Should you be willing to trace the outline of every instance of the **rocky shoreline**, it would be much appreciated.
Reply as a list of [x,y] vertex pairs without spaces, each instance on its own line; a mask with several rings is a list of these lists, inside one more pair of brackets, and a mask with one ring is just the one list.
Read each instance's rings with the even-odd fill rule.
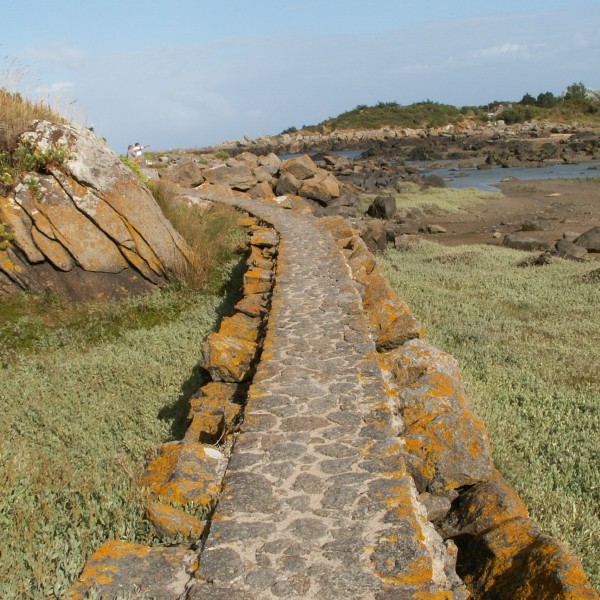
[[357,131],[335,131],[327,134],[315,133],[301,133],[266,136],[254,140],[246,137],[242,140],[228,142],[194,151],[200,153],[228,152],[232,156],[248,151],[259,155],[273,153],[281,155],[349,150],[363,150],[361,158],[392,159],[396,161],[441,161],[446,160],[467,161],[469,165],[484,168],[494,165],[507,166],[535,166],[553,162],[576,163],[600,159],[600,131],[574,125],[546,123],[527,123],[511,126],[498,125],[481,127],[462,127],[451,125],[440,128],[424,129],[404,129],[387,128]]

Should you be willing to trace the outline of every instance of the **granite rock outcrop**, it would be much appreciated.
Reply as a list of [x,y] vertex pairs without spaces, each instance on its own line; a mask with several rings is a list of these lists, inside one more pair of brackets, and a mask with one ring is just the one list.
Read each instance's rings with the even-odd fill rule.
[[7,248],[0,252],[0,292],[19,290],[54,293],[76,299],[113,296],[146,291],[166,282],[173,273],[190,265],[193,259],[190,249],[162,213],[151,193],[106,144],[103,140],[87,129],[69,125],[37,121],[31,130],[22,135],[20,141],[33,154],[43,154],[59,148],[66,157],[60,164],[49,162],[41,172],[26,173],[7,197],[0,197],[0,221],[10,226],[13,238]]

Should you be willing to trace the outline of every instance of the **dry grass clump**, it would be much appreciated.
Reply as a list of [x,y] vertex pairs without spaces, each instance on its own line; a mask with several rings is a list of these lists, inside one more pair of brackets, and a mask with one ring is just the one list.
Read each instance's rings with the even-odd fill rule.
[[425,323],[430,341],[459,359],[472,408],[483,418],[489,431],[496,461],[500,469],[526,502],[532,517],[545,531],[565,542],[583,562],[588,576],[595,586],[600,586],[600,470],[598,466],[598,444],[600,428],[600,324],[598,318],[598,289],[585,280],[591,265],[558,259],[545,266],[527,269],[517,267],[528,253],[489,246],[446,247],[423,241],[408,252],[389,251],[381,261],[393,286],[408,303],[417,317]]
[[163,213],[192,249],[195,256],[194,264],[183,272],[177,273],[177,277],[195,289],[200,289],[216,292],[224,283],[222,265],[227,264],[234,259],[237,247],[247,236],[243,228],[237,225],[239,214],[232,207],[216,204],[208,209],[203,209],[182,199],[175,185],[164,182],[160,182],[152,185],[153,194]]
[[64,122],[64,119],[48,106],[45,102],[41,101],[36,102],[27,99],[17,92],[11,92],[0,86],[0,151],[11,151],[16,148],[17,138],[28,129],[32,121],[38,119],[43,119],[55,122]]

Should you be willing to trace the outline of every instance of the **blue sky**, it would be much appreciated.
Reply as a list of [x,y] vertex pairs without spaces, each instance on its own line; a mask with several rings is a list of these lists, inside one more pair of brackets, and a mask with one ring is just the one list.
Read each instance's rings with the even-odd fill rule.
[[590,89],[600,89],[600,1],[539,0],[490,2],[483,0],[426,0],[407,2],[400,0],[147,0],[143,1],[89,0],[0,0],[0,73],[4,84],[60,106],[67,117],[93,128],[118,152],[123,153],[128,143],[139,141],[158,149],[200,147],[222,141],[277,133],[292,125],[314,124],[358,105],[390,100],[405,104],[427,99],[459,105],[484,104],[493,100],[520,99],[524,93],[561,92],[571,83],[581,81]]

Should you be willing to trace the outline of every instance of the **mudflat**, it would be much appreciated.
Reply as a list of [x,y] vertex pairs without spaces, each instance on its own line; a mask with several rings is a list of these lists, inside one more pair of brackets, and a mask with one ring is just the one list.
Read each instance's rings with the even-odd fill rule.
[[564,233],[575,233],[580,234],[600,224],[600,179],[564,179],[528,181],[515,179],[497,184],[501,192],[495,195],[487,201],[458,213],[446,214],[440,213],[429,216],[428,221],[443,226],[448,232],[434,236],[436,241],[449,245],[472,244],[486,244],[501,245],[504,235],[525,229],[529,229],[531,236],[546,241],[556,241],[562,238]]

